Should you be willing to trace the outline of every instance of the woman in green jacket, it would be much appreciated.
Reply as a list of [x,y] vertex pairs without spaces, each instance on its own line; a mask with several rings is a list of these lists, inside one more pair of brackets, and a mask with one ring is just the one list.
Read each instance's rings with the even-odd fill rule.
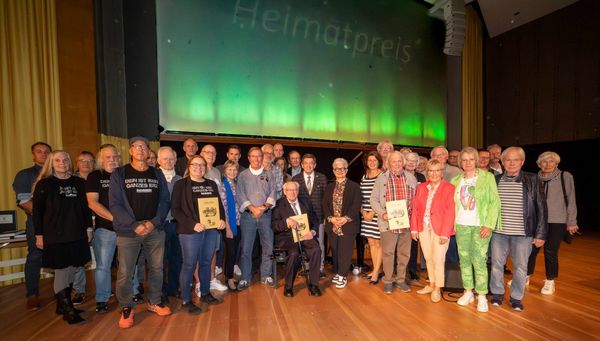
[[465,293],[458,299],[457,303],[462,306],[467,306],[475,300],[473,289],[478,293],[477,311],[487,313],[488,307],[486,296],[488,289],[488,272],[486,263],[488,249],[492,232],[496,228],[499,212],[500,202],[495,179],[492,173],[478,168],[479,160],[479,155],[477,150],[471,147],[464,147],[459,154],[459,164],[463,172],[452,179],[451,183],[455,186],[456,220],[455,221],[456,240],[459,255],[462,281]]

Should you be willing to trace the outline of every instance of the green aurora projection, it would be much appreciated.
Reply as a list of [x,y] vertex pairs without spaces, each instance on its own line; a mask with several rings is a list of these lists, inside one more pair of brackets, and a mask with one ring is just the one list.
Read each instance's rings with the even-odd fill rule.
[[342,141],[373,142],[386,138],[403,145],[432,146],[445,143],[446,133],[446,95],[445,58],[442,53],[444,30],[443,23],[427,16],[427,8],[417,0],[341,1],[337,0],[305,1],[283,0],[157,0],[157,40],[160,124],[170,131],[282,137]]

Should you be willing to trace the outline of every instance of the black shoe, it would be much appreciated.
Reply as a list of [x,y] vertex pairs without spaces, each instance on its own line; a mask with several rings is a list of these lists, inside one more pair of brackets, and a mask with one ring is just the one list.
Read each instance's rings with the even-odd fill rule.
[[285,297],[293,297],[294,293],[293,295],[293,288],[289,287],[291,288],[285,287],[284,289],[284,293],[283,293]]
[[309,288],[309,295],[312,296],[321,296],[322,294],[320,289],[318,285],[309,285],[308,290]]
[[132,300],[137,304],[143,303],[144,302],[144,298],[142,294],[140,292],[132,297]]
[[[57,304],[56,311],[55,311],[57,315],[62,315],[64,312],[61,305]],[[71,287],[67,287],[63,290],[65,290],[65,294],[70,298],[71,296],[72,288]],[[74,312],[78,314],[82,313],[84,311],[79,309],[73,308]]]
[[139,294],[143,295],[144,293],[144,288],[143,283],[139,283],[138,288],[138,290]]
[[371,274],[366,273],[362,275],[361,278],[366,280],[370,280],[372,276],[371,275]]
[[373,286],[378,284],[379,282],[379,277],[377,280],[373,281],[374,280],[369,281],[369,285],[372,285]]
[[108,312],[108,303],[106,302],[97,302],[96,305],[95,311],[98,313],[104,313]]
[[193,304],[193,302],[184,302],[182,305],[182,309],[186,310],[189,314],[194,315],[198,315],[205,311],[201,308]]
[[73,295],[72,302],[74,305],[78,305],[82,304],[85,298],[85,294],[83,293],[76,293]]
[[68,295],[68,289],[64,289],[55,295],[57,301],[57,305],[60,305],[60,310],[63,316],[63,320],[67,321],[70,324],[76,324],[81,323],[86,321],[77,313],[75,311],[72,304],[70,295]]
[[412,271],[409,271],[409,278],[414,281],[418,281],[419,279],[419,277],[417,273]]
[[170,302],[167,294],[162,294],[161,299],[161,301],[164,305],[168,305]]
[[325,278],[326,276],[325,272],[324,271],[320,271],[320,278]]
[[215,305],[221,303],[221,301],[220,301],[213,296],[209,293],[205,295],[202,295],[201,297],[201,301],[207,304],[211,305]]

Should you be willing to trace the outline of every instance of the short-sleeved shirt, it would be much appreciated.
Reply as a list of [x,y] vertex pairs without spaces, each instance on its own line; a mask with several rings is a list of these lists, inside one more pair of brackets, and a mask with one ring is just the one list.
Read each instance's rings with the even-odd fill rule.
[[[16,203],[18,204],[28,201],[32,199],[32,187],[42,168],[36,164],[31,167],[26,168],[18,172],[15,177],[12,185],[14,191],[16,195]],[[30,215],[27,215],[26,226],[32,229],[33,225],[33,221]]]
[[126,193],[130,207],[131,207],[137,221],[150,220],[155,217],[158,208],[159,198],[159,183],[154,170],[153,167],[149,167],[146,171],[140,172],[136,170],[130,164],[125,166],[125,176],[124,180]]
[[[107,172],[103,170],[95,170],[89,174],[86,183],[86,193],[98,193],[99,197],[98,202],[104,206],[108,211],[109,207],[109,199],[108,194],[110,185],[110,181],[111,173]],[[95,223],[96,228],[102,228],[113,231],[112,222],[107,220],[96,214]]]

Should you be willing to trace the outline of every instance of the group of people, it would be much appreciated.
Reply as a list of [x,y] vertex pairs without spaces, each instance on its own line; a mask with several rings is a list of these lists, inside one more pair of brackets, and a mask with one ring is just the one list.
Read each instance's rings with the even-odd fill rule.
[[[554,294],[554,280],[558,275],[558,250],[564,235],[578,232],[573,175],[558,169],[560,157],[552,151],[538,156],[539,174],[522,171],[526,153],[518,146],[503,150],[496,144],[481,152],[471,147],[449,152],[443,145],[432,149],[429,160],[405,147],[397,151],[389,140],[383,141],[363,156],[364,174],[359,183],[347,178],[349,163],[341,157],[332,162],[333,181],[329,182],[326,175],[316,171],[317,156],[291,151],[285,159],[282,144],[250,148],[247,153],[249,168],[240,167],[241,149],[233,144],[227,149],[227,162],[216,167],[216,148],[208,144],[199,149],[195,139],[186,139],[183,144],[184,155],[180,159],[172,148],[165,146],[152,153],[147,139],[139,136],[129,139],[129,163],[123,166],[116,146],[103,144],[95,155],[86,151],[77,156],[75,171],[69,154],[38,141],[31,148],[34,166],[18,172],[13,183],[18,206],[27,213],[28,254],[25,269],[28,308],[38,308],[40,267],[54,269],[54,289],[58,313],[70,324],[84,322],[76,305],[84,300],[85,284],[84,266],[91,260],[89,242],[95,256],[96,312],[107,312],[111,289],[111,270],[115,253],[118,266],[115,291],[121,311],[119,327],[133,327],[135,304],[142,301],[146,282],[148,310],[162,316],[170,315],[169,297],[181,297],[183,311],[200,315],[208,305],[222,303],[210,290],[247,290],[257,269],[261,283],[273,287],[273,249],[286,251],[284,296],[294,297],[294,283],[301,265],[306,275],[309,296],[321,296],[320,279],[325,277],[324,260],[331,250],[333,286],[342,290],[348,283],[355,243],[360,264],[364,263],[364,238],[369,246],[373,266],[361,276],[374,286],[383,278],[383,292],[390,295],[396,287],[403,292],[411,291],[409,280],[415,279],[419,244],[430,282],[416,293],[429,295],[434,303],[441,301],[441,288],[445,287],[444,268],[446,261],[459,261],[464,291],[457,303],[464,307],[477,300],[477,311],[488,312],[488,288],[493,306],[502,304],[505,291],[504,268],[510,251],[513,278],[510,284],[510,306],[523,311],[522,299],[540,247],[544,246],[546,273],[542,294]],[[488,285],[488,264],[491,263],[491,277]],[[223,272],[225,285],[216,278]],[[194,303],[194,293],[201,303]]]

